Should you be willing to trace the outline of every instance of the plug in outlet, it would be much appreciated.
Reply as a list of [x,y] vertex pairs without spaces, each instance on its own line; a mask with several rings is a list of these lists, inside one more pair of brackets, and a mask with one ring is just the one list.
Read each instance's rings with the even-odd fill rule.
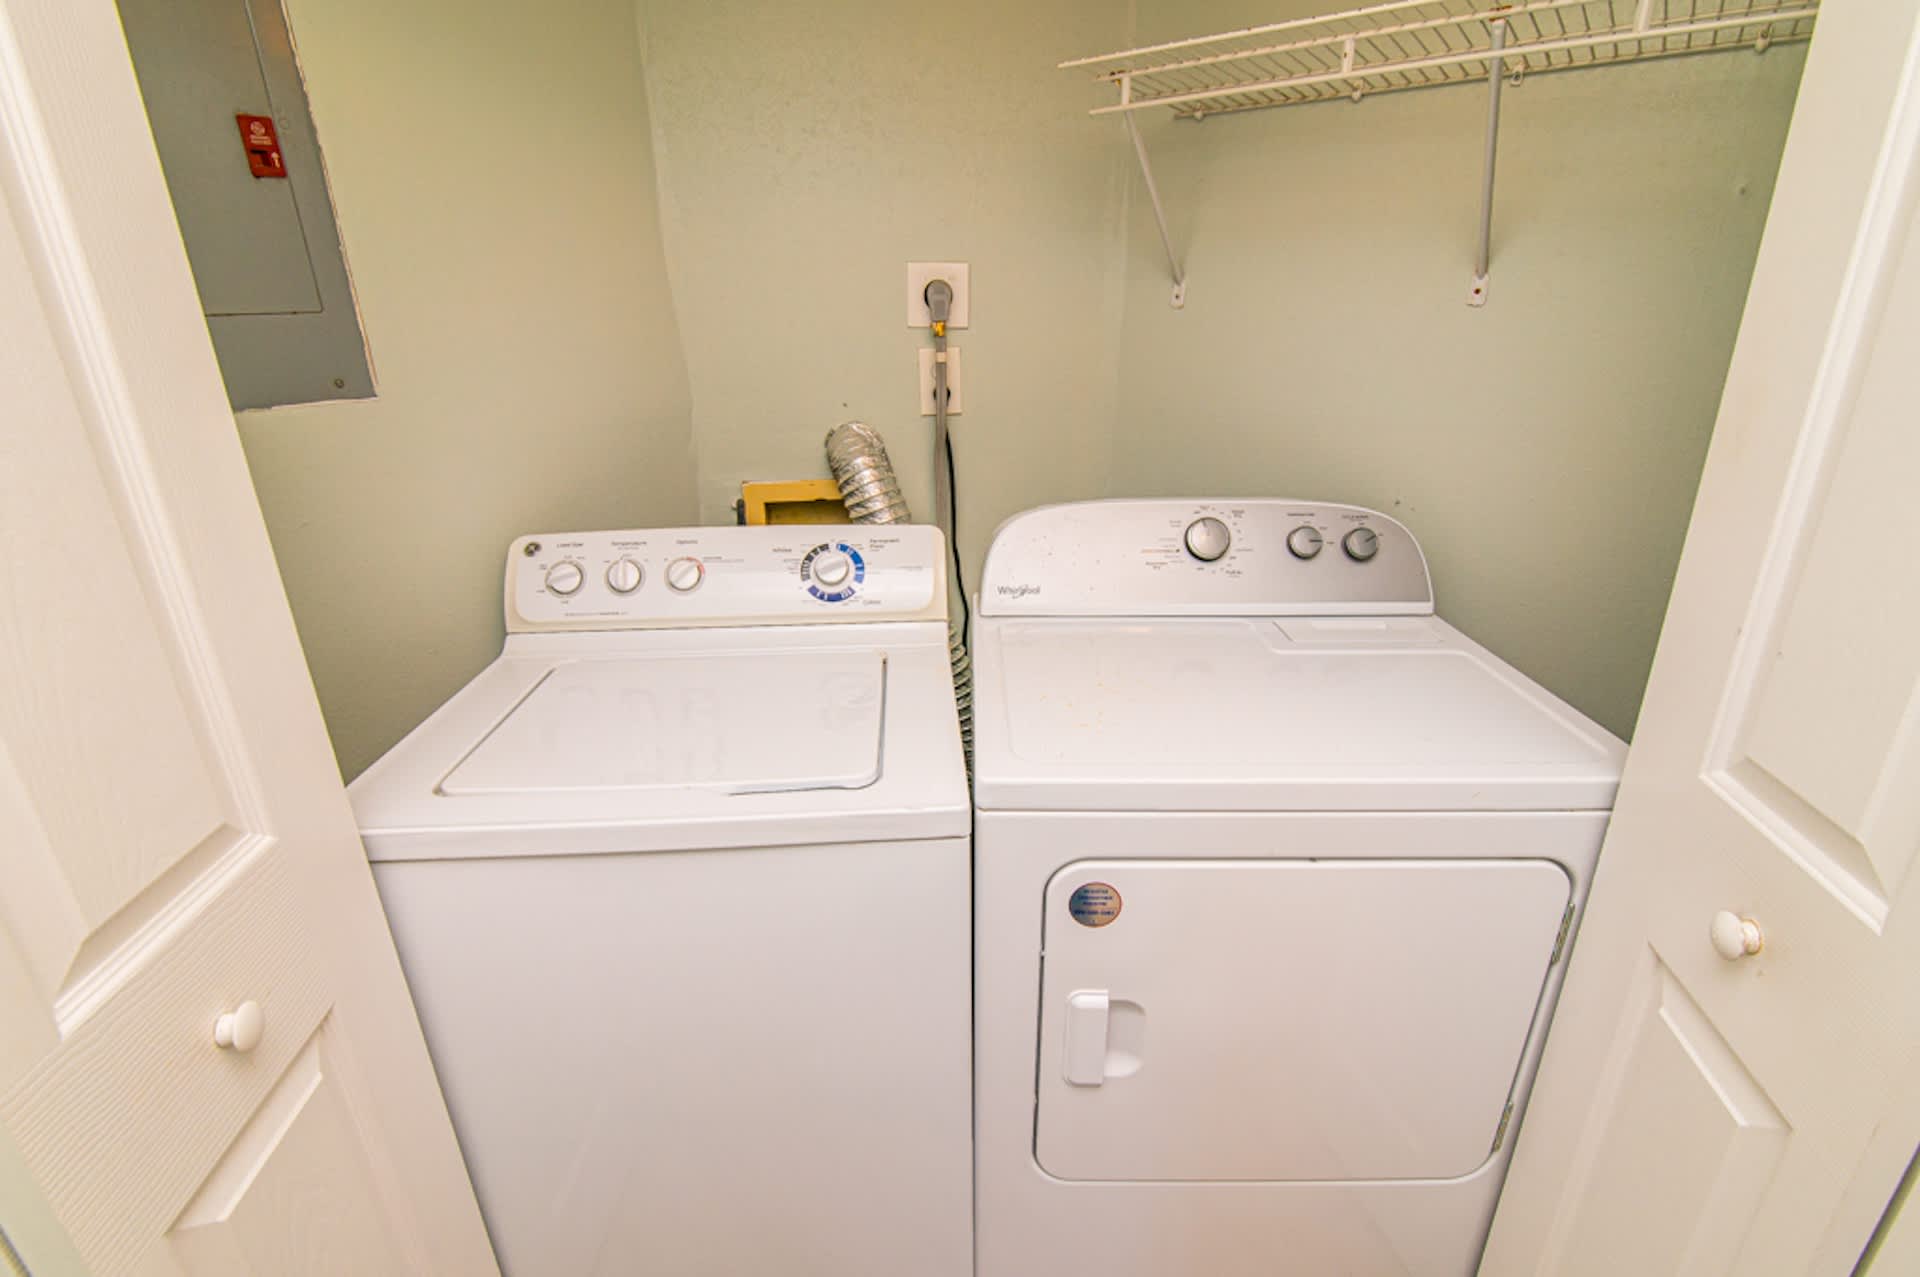
[[931,322],[925,298],[926,285],[934,278],[947,279],[954,291],[948,322],[949,330],[969,327],[970,308],[969,265],[963,262],[909,262],[907,266],[907,326],[911,328],[929,328]]
[[[935,414],[934,391],[934,349],[922,346],[919,350],[919,392],[921,416],[931,416]],[[948,416],[958,416],[962,410],[961,350],[950,345],[948,349],[947,381],[948,397]]]

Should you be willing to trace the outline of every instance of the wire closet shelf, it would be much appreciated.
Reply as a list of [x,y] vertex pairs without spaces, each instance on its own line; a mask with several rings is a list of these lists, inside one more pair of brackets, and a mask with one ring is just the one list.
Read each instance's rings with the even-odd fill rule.
[[1183,118],[1483,80],[1496,62],[1509,77],[1627,62],[1810,39],[1818,9],[1817,0],[1550,0],[1492,6],[1465,0],[1396,0],[1386,3],[1062,62],[1061,69],[1088,69],[1117,88],[1119,101],[1091,109],[1094,115],[1135,112],[1164,105]]
[[1491,6],[1480,0],[1392,0],[1364,7],[1136,48],[1059,64],[1061,69],[1087,69],[1117,89],[1118,101],[1090,111],[1092,115],[1118,114],[1133,143],[1172,277],[1171,305],[1184,307],[1187,281],[1136,119],[1138,112],[1165,106],[1178,118],[1197,120],[1210,115],[1478,81],[1489,87],[1480,215],[1469,306],[1485,305],[1490,267],[1495,163],[1503,84],[1534,74],[1752,47],[1763,53],[1771,44],[1810,39],[1817,16],[1818,0],[1531,0]]

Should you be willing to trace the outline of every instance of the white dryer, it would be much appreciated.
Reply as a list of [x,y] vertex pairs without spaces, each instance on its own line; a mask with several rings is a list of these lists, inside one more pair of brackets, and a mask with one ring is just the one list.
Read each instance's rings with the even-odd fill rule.
[[349,788],[376,879],[486,1221],[507,1276],[971,1273],[968,803],[947,653],[943,541],[935,528],[765,527],[536,535],[515,540],[507,556],[505,648],[499,658]]
[[1305,502],[1140,500],[1042,507],[1001,526],[984,567],[975,634],[976,1242],[979,1277],[1089,1271],[1107,1277],[1470,1274],[1478,1262],[1611,805],[1625,749],[1619,741],[1434,616],[1430,579],[1417,542],[1397,521],[1361,508]]

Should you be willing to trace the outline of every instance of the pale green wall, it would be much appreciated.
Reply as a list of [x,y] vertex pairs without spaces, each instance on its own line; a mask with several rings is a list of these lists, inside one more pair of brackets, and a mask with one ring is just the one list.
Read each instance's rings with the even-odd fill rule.
[[379,401],[242,415],[240,425],[344,772],[352,776],[498,651],[500,549],[514,533],[544,527],[729,521],[739,480],[824,474],[819,439],[835,421],[859,416],[885,432],[917,512],[931,512],[931,432],[915,406],[914,349],[927,338],[902,322],[906,260],[969,260],[975,323],[964,332],[967,412],[955,422],[969,580],[999,519],[1040,502],[1110,495],[1285,494],[1374,504],[1404,517],[1431,551],[1443,613],[1617,731],[1630,730],[1698,475],[1803,56],[1794,48],[1531,79],[1507,95],[1491,302],[1466,308],[1485,94],[1471,87],[1145,127],[1191,281],[1188,308],[1172,312],[1154,227],[1120,126],[1085,115],[1103,92],[1052,65],[1063,57],[1284,15],[1250,3],[1090,0],[921,7],[867,0],[778,5],[751,0],[635,0],[578,0],[554,7],[293,0],[292,13],[379,378]]
[[[1127,252],[1126,310],[1109,486],[1114,493],[1284,495],[1373,505],[1403,518],[1427,548],[1442,614],[1619,734],[1632,731],[1732,347],[1805,51],[1798,46],[1529,78],[1504,96],[1489,303],[1478,311],[1463,304],[1471,278],[1486,107],[1484,87],[1449,88],[1187,122],[1152,119],[1145,131],[1190,281],[1186,309],[1170,310],[1164,258],[1143,195],[1136,191]],[[1248,5],[1164,4],[1141,12],[1143,41],[1254,20]]]
[[999,520],[1036,503],[1104,495],[1115,409],[1126,161],[1111,124],[1087,119],[1085,86],[1051,69],[1062,55],[1124,35],[1125,5],[1114,0],[994,1],[933,7],[878,0],[773,5],[759,0],[640,0],[667,250],[692,384],[702,517],[725,522],[742,479],[824,476],[821,437],[837,421],[859,417],[883,432],[917,518],[931,517],[931,424],[918,414],[916,352],[928,334],[905,328],[905,264],[910,260],[967,260],[972,270],[973,325],[951,337],[965,353],[965,413],[952,424],[961,475],[960,528],[973,566]]
[[1431,551],[1444,614],[1618,732],[1630,732],[1693,496],[1804,55],[1797,47],[1531,79],[1507,94],[1491,302],[1467,308],[1485,90],[1452,89],[1177,124],[1159,114],[1143,120],[1191,283],[1187,309],[1174,313],[1154,225],[1120,125],[1084,115],[1109,95],[1052,65],[1063,57],[1311,12],[1313,0],[904,6],[867,0],[805,5],[639,0],[669,261],[691,375],[702,518],[724,521],[741,479],[823,474],[819,437],[835,420],[857,415],[886,433],[917,513],[930,509],[930,437],[914,405],[913,334],[901,326],[902,264],[910,258],[970,260],[977,315],[964,333],[967,413],[955,421],[969,579],[998,520],[1035,503],[1104,495],[1282,494],[1374,504],[1404,517]]
[[694,517],[688,390],[661,252],[636,26],[630,0],[572,0],[534,6],[497,0],[292,0],[289,8],[377,377],[378,399],[239,415],[242,438],[343,773],[353,777],[499,652],[503,553],[510,538],[529,529],[678,524]]

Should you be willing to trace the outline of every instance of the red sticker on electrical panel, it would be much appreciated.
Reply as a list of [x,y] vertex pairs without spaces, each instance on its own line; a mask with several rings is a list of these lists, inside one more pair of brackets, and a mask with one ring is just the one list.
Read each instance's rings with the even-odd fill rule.
[[286,178],[287,173],[274,122],[271,116],[243,114],[236,114],[235,118],[240,132],[252,175],[256,178]]

